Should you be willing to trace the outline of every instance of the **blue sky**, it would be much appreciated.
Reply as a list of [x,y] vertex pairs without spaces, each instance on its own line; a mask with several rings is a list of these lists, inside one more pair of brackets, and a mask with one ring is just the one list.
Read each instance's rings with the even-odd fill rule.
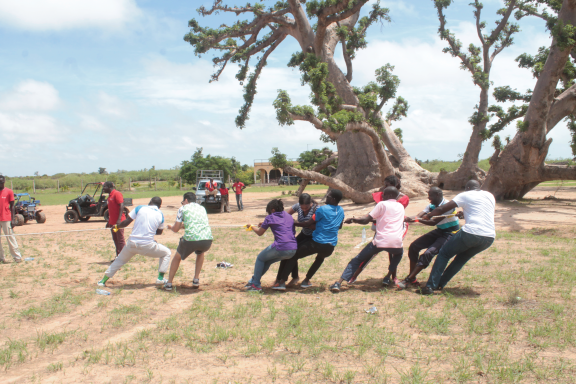
[[[12,176],[66,172],[92,172],[103,166],[112,172],[119,169],[170,168],[189,158],[197,147],[203,147],[205,154],[232,156],[249,165],[255,159],[269,158],[272,147],[278,147],[290,157],[297,157],[304,149],[324,147],[319,132],[306,123],[300,122],[291,127],[279,127],[271,104],[279,88],[288,90],[296,103],[308,103],[309,89],[300,85],[300,73],[285,66],[292,53],[299,49],[291,37],[272,55],[259,83],[255,103],[246,130],[235,128],[234,119],[242,103],[242,88],[234,78],[236,68],[232,67],[215,83],[207,83],[212,72],[211,53],[198,59],[189,44],[183,41],[189,19],[196,18],[203,24],[215,27],[234,18],[227,16],[200,17],[195,10],[202,4],[209,6],[211,1],[91,0],[0,0],[0,173]],[[394,64],[402,82],[398,93],[410,103],[409,117],[393,125],[403,129],[405,145],[415,158],[452,160],[464,151],[472,128],[467,121],[478,101],[479,89],[473,85],[469,74],[459,69],[459,61],[441,52],[445,45],[437,36],[438,23],[432,0],[382,1],[391,11],[392,22],[373,27],[368,36],[369,47],[359,53],[354,63],[354,85],[362,85],[374,78],[374,70],[387,63]],[[549,36],[539,20],[527,19],[520,22],[522,32],[515,37],[516,44],[496,58],[492,75],[494,86],[507,85],[523,90],[534,87],[534,80],[528,71],[518,68],[514,60],[522,52],[535,53],[539,46],[549,45]],[[469,0],[456,2],[447,12],[449,28],[465,43],[477,42]],[[562,123],[552,131],[551,157],[570,157],[569,134]],[[485,1],[483,15],[490,28],[501,1]],[[480,156],[489,157],[493,151],[487,142]],[[514,134],[515,128],[510,126],[502,135]]]

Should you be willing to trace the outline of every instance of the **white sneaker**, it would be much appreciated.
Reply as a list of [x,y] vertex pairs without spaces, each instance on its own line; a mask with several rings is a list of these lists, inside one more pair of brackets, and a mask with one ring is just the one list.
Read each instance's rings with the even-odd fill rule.
[[99,282],[98,280],[97,285],[101,287],[105,287],[106,286],[104,282],[103,284],[100,280]]
[[167,283],[168,281],[168,280],[164,278],[165,279],[157,279],[156,281],[156,285],[163,285]]
[[199,287],[199,279],[193,279],[192,286],[196,288]]

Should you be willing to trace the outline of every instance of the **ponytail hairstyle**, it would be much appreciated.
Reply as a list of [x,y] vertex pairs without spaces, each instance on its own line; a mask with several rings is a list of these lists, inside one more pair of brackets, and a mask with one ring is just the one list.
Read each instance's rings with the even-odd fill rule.
[[275,200],[272,200],[267,204],[266,211],[269,214],[271,214],[273,209],[276,212],[281,212],[284,210],[284,206],[282,200],[278,199],[273,199]]

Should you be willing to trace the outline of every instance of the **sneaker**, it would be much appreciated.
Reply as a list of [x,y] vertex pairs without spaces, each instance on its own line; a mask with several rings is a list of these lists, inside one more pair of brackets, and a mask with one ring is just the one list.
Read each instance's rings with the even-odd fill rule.
[[243,287],[246,289],[250,287],[251,287],[252,283],[250,282],[249,282]]
[[312,285],[310,281],[308,280],[304,280],[300,286],[302,287],[300,288],[307,288],[312,287]]
[[386,286],[390,286],[391,282],[391,281],[390,277],[385,277],[382,282],[382,285]]
[[165,285],[168,281],[168,280],[164,278],[165,279],[157,279],[156,281],[156,285]]
[[105,287],[106,286],[104,282],[100,281],[99,282],[98,280],[97,285],[101,287]]
[[171,291],[173,288],[172,283],[166,282],[164,285],[164,289],[167,291]]
[[423,295],[433,295],[433,289],[427,286],[425,287],[420,289],[420,293]]
[[277,283],[273,285],[272,289],[276,290],[280,290],[284,291],[286,290],[286,286],[285,283]]
[[198,288],[199,286],[199,279],[193,279],[192,286],[194,288]]
[[258,287],[254,284],[250,284],[246,290],[247,291],[252,291],[261,292],[262,290],[262,288],[260,287]]
[[406,289],[410,284],[410,282],[408,278],[403,279],[405,280],[400,281],[396,284],[399,289]]
[[398,280],[400,279],[394,278],[393,279],[394,286],[395,284],[397,286],[400,281]]
[[341,287],[341,284],[337,282],[334,283],[334,284],[329,287],[330,291],[335,292],[339,292]]

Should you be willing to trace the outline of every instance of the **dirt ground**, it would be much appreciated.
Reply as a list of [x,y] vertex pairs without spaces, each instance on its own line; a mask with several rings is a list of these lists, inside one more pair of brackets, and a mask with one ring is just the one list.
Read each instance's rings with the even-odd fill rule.
[[[245,293],[242,288],[251,275],[256,254],[273,240],[269,232],[260,238],[241,228],[217,228],[221,225],[255,224],[263,220],[267,201],[279,193],[244,193],[244,212],[237,211],[235,201],[231,202],[232,213],[209,213],[215,241],[205,260],[200,289],[191,289],[194,259],[184,260],[175,280],[176,290],[168,293],[155,286],[157,262],[138,255],[109,281],[110,296],[96,295],[96,285],[114,255],[109,230],[17,237],[24,257],[35,258],[20,264],[11,263],[0,266],[0,380],[4,383],[126,383],[130,382],[173,383],[269,383],[343,382],[347,383],[526,382],[573,382],[576,359],[576,322],[573,318],[575,273],[568,267],[573,263],[576,214],[576,188],[536,188],[523,200],[498,203],[496,214],[498,237],[491,249],[474,258],[443,293],[424,298],[413,290],[384,289],[380,282],[387,267],[387,257],[378,257],[360,277],[358,282],[334,296],[327,288],[337,278],[350,258],[357,254],[363,226],[349,225],[341,230],[338,247],[313,279],[314,287],[306,290],[294,288],[282,294],[265,288],[264,294]],[[63,218],[65,206],[46,206],[46,224],[31,223],[15,229],[17,234],[104,228],[103,219],[67,225]],[[173,222],[182,197],[164,197],[162,210],[168,224]],[[347,217],[365,215],[374,204],[357,205],[345,200],[342,204]],[[414,224],[404,242],[405,253],[411,241],[432,228]],[[167,231],[156,240],[174,250],[181,235]],[[415,215],[427,204],[427,199],[412,199],[405,213]],[[264,286],[271,286],[277,269],[276,265],[263,279]],[[229,261],[235,266],[227,271],[214,268],[218,261]],[[407,253],[400,266],[399,278],[408,272]],[[300,264],[301,277],[313,260],[307,259]],[[297,201],[295,197],[285,197],[285,208]],[[375,305],[379,311],[369,316],[364,310]],[[10,263],[6,240],[1,241]],[[147,199],[135,201],[135,205],[148,203]],[[423,272],[420,281],[426,281],[428,271]]]

